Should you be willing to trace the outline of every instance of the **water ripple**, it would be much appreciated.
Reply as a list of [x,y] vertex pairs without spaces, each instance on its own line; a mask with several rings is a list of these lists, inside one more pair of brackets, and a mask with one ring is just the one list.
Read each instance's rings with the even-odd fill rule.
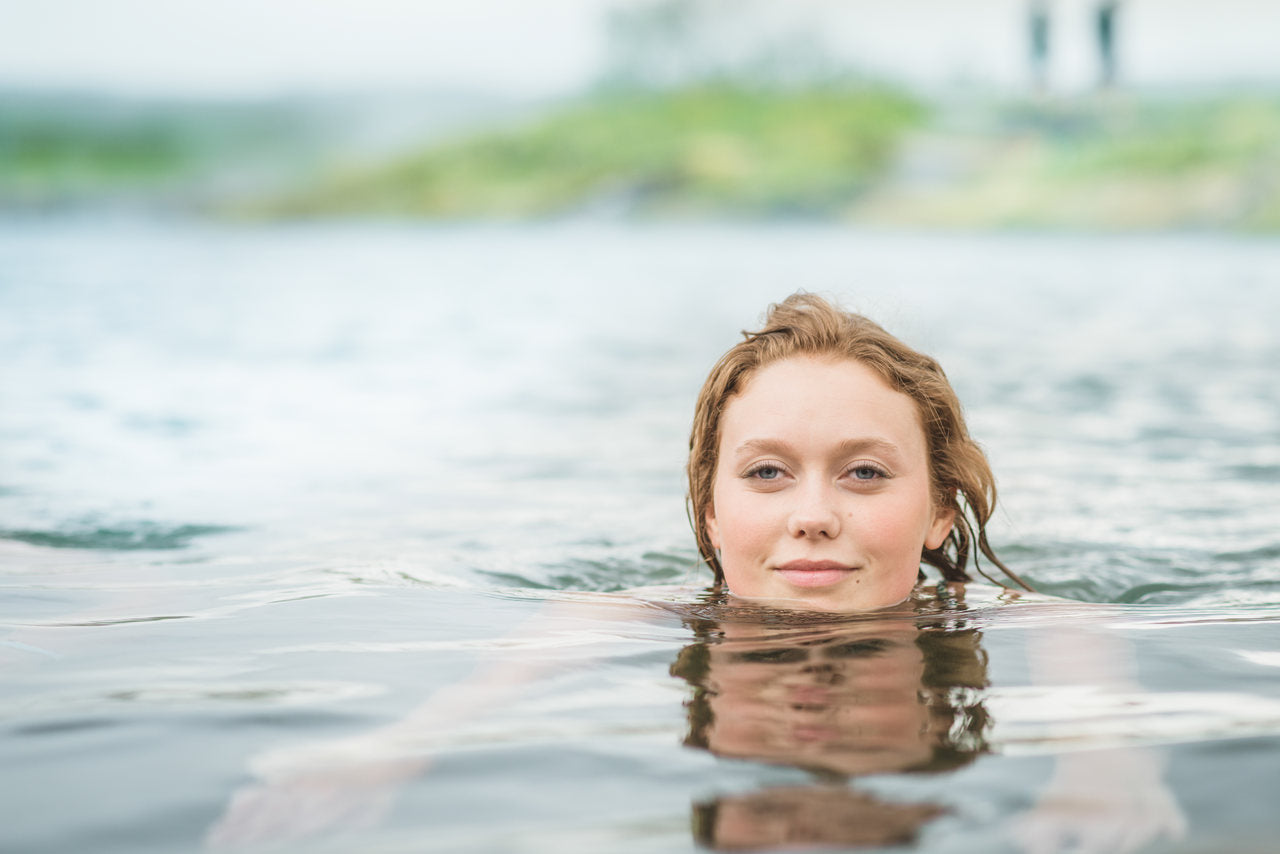
[[54,548],[120,551],[173,550],[187,548],[197,537],[233,532],[241,529],[233,526],[189,524],[166,526],[154,523],[144,522],[125,527],[74,527],[58,529],[0,529],[0,538],[22,542],[32,545]]

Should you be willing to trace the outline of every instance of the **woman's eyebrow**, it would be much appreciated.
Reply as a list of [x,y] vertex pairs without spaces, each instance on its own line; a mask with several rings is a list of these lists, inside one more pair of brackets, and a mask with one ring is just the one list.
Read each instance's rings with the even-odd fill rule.
[[[873,453],[896,458],[901,455],[901,450],[897,444],[881,437],[862,437],[843,440],[835,448],[837,455],[842,456],[864,453]],[[794,452],[793,446],[784,440],[765,438],[753,438],[745,441],[734,449],[734,455],[741,456],[769,453],[783,455]]]
[[840,456],[864,453],[871,453],[895,459],[900,458],[901,450],[897,444],[887,439],[876,437],[866,437],[844,440],[838,445],[837,449]]
[[759,438],[760,439],[748,439],[737,446],[734,450],[734,454],[740,456],[764,453],[785,454],[791,451],[791,445],[783,440]]

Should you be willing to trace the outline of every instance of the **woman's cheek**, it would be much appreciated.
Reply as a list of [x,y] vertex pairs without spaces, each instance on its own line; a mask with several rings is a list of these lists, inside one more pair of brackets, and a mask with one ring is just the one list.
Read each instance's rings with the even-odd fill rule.
[[737,495],[730,504],[727,525],[722,522],[721,529],[725,542],[722,547],[727,551],[731,550],[740,555],[753,555],[767,548],[774,536],[778,524],[775,503],[767,500],[769,495]]
[[924,511],[922,502],[904,497],[882,502],[877,506],[866,506],[862,514],[854,513],[850,515],[850,526],[859,532],[858,538],[868,549],[883,553],[900,552],[918,561],[918,550],[923,547],[931,517]]

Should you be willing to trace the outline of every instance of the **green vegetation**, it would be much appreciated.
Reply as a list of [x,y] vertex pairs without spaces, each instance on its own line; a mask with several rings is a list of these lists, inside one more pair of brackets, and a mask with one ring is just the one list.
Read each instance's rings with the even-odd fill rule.
[[111,183],[129,183],[153,179],[179,171],[189,161],[189,151],[183,140],[168,127],[154,123],[105,129],[91,135],[53,120],[25,122],[0,140],[0,160],[11,174],[20,175],[33,184],[62,180],[74,181],[89,180]]
[[33,209],[126,202],[142,205],[187,206],[223,187],[231,175],[281,162],[312,145],[305,113],[271,104],[237,104],[137,101],[56,93],[48,95],[0,93],[0,208]]
[[1078,138],[1066,138],[1054,142],[1054,172],[1065,178],[1125,175],[1176,176],[1203,169],[1250,168],[1261,158],[1275,158],[1280,140],[1280,104],[1254,100],[1229,100],[1194,104],[1139,104],[1100,112],[1091,133]]
[[1113,96],[1061,104],[1041,103],[1002,106],[976,130],[950,131],[942,125],[911,141],[904,151],[906,162],[930,156],[957,164],[940,179],[930,182],[891,181],[884,191],[853,212],[856,216],[883,221],[940,226],[1123,229],[1186,228],[1280,229],[1280,100],[1263,97],[1241,97],[1196,101],[1140,101]]
[[1150,225],[1231,225],[1259,229],[1280,229],[1280,102],[1257,100],[1226,100],[1195,105],[1169,104],[1128,110],[1093,138],[1071,146],[1056,144],[1046,170],[1046,180],[1062,185],[1091,184],[1097,193],[1118,195],[1128,189],[1134,221]]
[[154,191],[190,171],[195,159],[191,144],[173,125],[152,121],[87,125],[54,115],[34,115],[8,121],[0,136],[0,195],[9,204],[41,205],[92,192]]
[[573,106],[525,126],[495,131],[429,148],[389,163],[334,175],[301,192],[257,206],[256,212],[277,215],[348,213],[435,217],[523,217],[551,215],[596,204],[620,204],[628,211],[659,214],[833,214],[849,203],[887,167],[904,132],[920,123],[926,112],[917,102],[887,90],[820,89],[793,93],[717,86],[671,92],[613,95]]
[[[381,107],[364,100],[236,104],[131,102],[81,98],[0,97],[0,208],[28,210],[126,202],[130,205],[259,218],[357,216],[451,219],[525,219],[594,212],[650,217],[815,217],[911,227],[1139,229],[1198,228],[1280,231],[1280,98],[1264,95],[1157,100],[1118,93],[1033,101],[921,103],[893,89],[830,84],[788,89],[718,83],[681,89],[601,93],[581,101],[548,107],[530,120],[527,105],[497,105],[482,114],[474,100],[402,99]],[[360,143],[385,118],[420,122],[421,129],[391,145]],[[453,102],[470,111],[452,126],[439,120]],[[467,135],[441,136],[444,127],[470,127]]]

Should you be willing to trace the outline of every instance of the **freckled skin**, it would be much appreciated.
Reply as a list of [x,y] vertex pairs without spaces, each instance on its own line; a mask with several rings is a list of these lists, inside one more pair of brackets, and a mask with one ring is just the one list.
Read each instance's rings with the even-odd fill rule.
[[873,370],[853,360],[793,356],[760,369],[728,403],[721,417],[718,459],[707,522],[711,543],[720,550],[726,582],[735,595],[830,611],[866,610],[888,606],[906,599],[917,579],[922,549],[940,547],[951,528],[954,512],[934,508],[925,438],[914,401],[889,387]]

